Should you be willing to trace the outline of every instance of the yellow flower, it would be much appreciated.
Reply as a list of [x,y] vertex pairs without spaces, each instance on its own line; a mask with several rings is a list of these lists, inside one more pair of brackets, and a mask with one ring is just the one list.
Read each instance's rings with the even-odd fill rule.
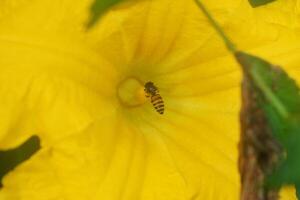
[[[108,12],[92,30],[86,32],[85,27],[89,12],[90,0],[46,0],[40,1],[18,0],[2,0],[0,6],[0,150],[17,146],[33,134],[37,134],[43,143],[41,150],[6,176],[3,181],[4,186],[0,191],[0,199],[18,200],[103,199],[153,200],[157,199],[170,200],[203,199],[210,200],[239,199],[239,177],[237,169],[240,95],[239,88],[241,75],[238,66],[192,0],[148,0],[124,3]],[[298,80],[299,46],[299,3],[293,0],[281,0],[264,7],[252,9],[246,1],[228,0],[220,2],[216,0],[205,0],[205,4],[240,48],[259,55],[283,66]],[[148,81],[154,82],[165,102],[165,115],[158,114],[143,93],[143,84]],[[283,192],[285,198],[294,199],[294,192]]]

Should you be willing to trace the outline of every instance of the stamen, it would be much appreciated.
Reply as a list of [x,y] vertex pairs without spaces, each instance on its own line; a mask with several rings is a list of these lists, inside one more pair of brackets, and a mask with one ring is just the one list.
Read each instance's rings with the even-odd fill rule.
[[144,84],[138,79],[134,77],[128,77],[119,83],[117,92],[118,98],[121,104],[127,107],[136,107],[141,105],[145,103],[146,100],[144,88]]

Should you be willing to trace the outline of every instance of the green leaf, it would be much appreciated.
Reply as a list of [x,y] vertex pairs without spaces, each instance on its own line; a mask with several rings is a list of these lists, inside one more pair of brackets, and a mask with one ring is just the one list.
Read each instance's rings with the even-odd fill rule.
[[30,138],[18,147],[17,148],[5,151],[0,151],[0,189],[2,186],[2,179],[8,172],[12,170],[17,166],[28,159],[35,153],[40,149],[40,140],[38,136],[33,136]]
[[263,111],[268,123],[268,125],[273,135],[278,141],[284,149],[284,153],[281,160],[267,180],[267,184],[270,186],[274,186],[278,187],[284,184],[293,184],[300,183],[300,161],[299,157],[300,153],[300,91],[295,81],[285,72],[280,68],[269,63],[263,59],[240,52],[234,54],[241,65],[245,75],[248,77],[252,85],[256,88],[259,101],[259,105]]
[[[274,108],[281,116],[285,118],[289,116],[290,112],[294,112],[296,108],[299,112],[298,106],[300,105],[300,102],[298,98],[298,89],[294,81],[288,77],[286,73],[278,67],[273,66],[266,61],[257,57],[246,54],[238,51],[235,55],[237,59],[241,65],[243,69],[245,74],[247,74],[252,82],[260,91],[264,96],[264,97]],[[290,97],[297,96],[297,98],[294,100]]]
[[300,199],[300,184],[298,183],[296,183],[295,185],[296,191],[297,200],[298,199]]
[[91,28],[99,19],[106,11],[123,0],[95,0],[91,7],[91,17],[87,25],[88,28]]
[[256,7],[265,5],[274,1],[276,0],[249,0],[249,2],[252,7]]
[[[270,185],[279,186],[283,184],[300,183],[300,159],[296,159],[300,153],[300,98],[299,89],[294,80],[289,77],[283,70],[258,57],[246,54],[237,50],[235,46],[209,12],[200,0],[195,0],[196,4],[207,18],[212,26],[223,40],[226,45],[228,50],[233,53],[243,69],[245,78],[244,81],[250,82],[243,85],[245,97],[252,97],[249,99],[245,98],[243,104],[243,108],[242,112],[243,116],[247,116],[245,120],[242,116],[242,128],[245,128],[243,135],[248,141],[240,141],[243,145],[246,143],[257,151],[254,156],[259,165],[253,167],[258,167],[257,171],[263,171],[261,178],[273,171],[267,180],[272,182]],[[276,0],[248,0],[253,7],[261,6]],[[260,144],[260,139],[263,139],[262,145],[255,146],[256,142]],[[250,180],[254,183],[261,183],[260,180]],[[278,146],[278,142],[283,148],[283,152]],[[250,119],[257,116],[258,120]],[[259,146],[263,149],[255,149]],[[253,125],[252,121],[258,122]],[[241,152],[245,151],[242,146]],[[277,163],[277,168],[273,169]],[[277,142],[274,137],[278,140]]]

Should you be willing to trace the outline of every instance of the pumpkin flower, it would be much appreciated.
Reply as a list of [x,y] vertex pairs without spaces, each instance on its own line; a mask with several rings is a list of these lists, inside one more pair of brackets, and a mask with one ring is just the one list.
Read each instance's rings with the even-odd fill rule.
[[[0,149],[4,150],[16,147],[33,135],[40,136],[42,148],[36,153],[5,176],[0,191],[0,200],[61,200],[65,199],[142,200],[162,199],[167,200],[233,200],[239,198],[239,176],[237,167],[239,131],[240,89],[241,73],[239,67],[205,17],[199,10],[193,0],[149,0],[125,2],[109,10],[91,30],[85,30],[92,0],[46,0],[40,1],[18,0],[5,0],[0,3]],[[203,2],[240,49],[253,53],[283,66],[294,77],[299,80],[300,47],[299,2],[290,0],[279,0],[269,5],[254,9],[244,0],[226,0],[221,3],[216,0],[205,0]],[[164,101],[164,115],[159,114],[145,95],[144,84],[150,81],[154,83]],[[293,188],[281,192],[283,199],[295,199]]]

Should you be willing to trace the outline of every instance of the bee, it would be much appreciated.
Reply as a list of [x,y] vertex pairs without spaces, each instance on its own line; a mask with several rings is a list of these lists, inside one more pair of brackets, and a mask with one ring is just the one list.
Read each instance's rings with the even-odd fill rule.
[[158,89],[154,84],[153,82],[147,82],[144,87],[144,90],[146,94],[146,97],[149,98],[149,97],[151,98],[151,102],[155,109],[159,114],[163,114],[164,112],[164,102],[162,98],[159,93]]

